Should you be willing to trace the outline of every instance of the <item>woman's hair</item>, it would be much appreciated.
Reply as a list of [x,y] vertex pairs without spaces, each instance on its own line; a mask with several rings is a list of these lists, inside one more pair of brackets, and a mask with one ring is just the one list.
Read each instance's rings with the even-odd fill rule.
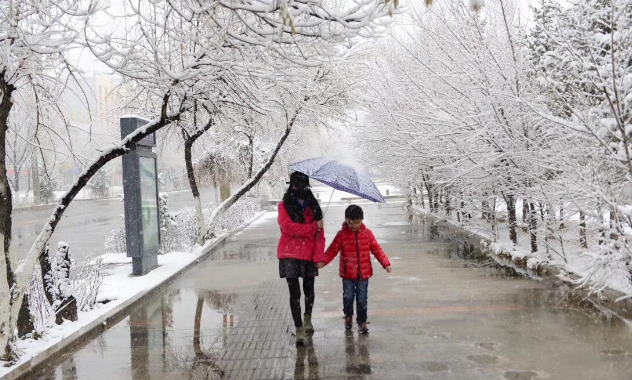
[[314,220],[317,221],[323,219],[322,211],[318,202],[311,191],[309,185],[309,179],[305,174],[297,172],[293,172],[290,178],[290,184],[283,198],[283,204],[293,222],[303,223],[305,222],[302,208],[300,206],[297,199],[303,199],[307,206],[312,208],[314,215]]

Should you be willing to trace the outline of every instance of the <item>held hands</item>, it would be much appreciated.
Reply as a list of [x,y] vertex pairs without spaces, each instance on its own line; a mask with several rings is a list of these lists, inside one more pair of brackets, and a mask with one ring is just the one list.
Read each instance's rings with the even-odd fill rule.
[[391,273],[392,270],[390,265],[384,268],[387,272],[387,273]]
[[325,266],[323,262],[318,262],[317,264],[316,262],[316,267],[319,269],[321,269]]

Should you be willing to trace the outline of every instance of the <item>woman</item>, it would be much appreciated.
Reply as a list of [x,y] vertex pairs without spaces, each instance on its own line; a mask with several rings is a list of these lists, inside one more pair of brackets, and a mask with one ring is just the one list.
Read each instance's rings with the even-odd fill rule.
[[[289,187],[278,207],[278,221],[281,233],[277,251],[280,277],[285,278],[288,284],[290,295],[290,306],[296,330],[296,341],[297,345],[305,344],[306,334],[312,334],[314,330],[311,321],[311,314],[314,301],[314,281],[319,272],[314,264],[323,260],[325,243],[323,227],[323,216],[321,208],[310,189],[309,178],[301,173],[295,172],[291,174]],[[301,313],[301,294],[299,278],[303,278],[303,291],[305,295],[305,312],[303,321]]]

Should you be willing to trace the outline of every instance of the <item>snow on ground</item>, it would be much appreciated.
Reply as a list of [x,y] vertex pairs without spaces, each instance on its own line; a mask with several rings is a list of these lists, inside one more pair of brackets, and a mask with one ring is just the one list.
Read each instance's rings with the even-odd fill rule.
[[[53,346],[72,334],[139,294],[151,290],[202,256],[205,251],[214,241],[210,241],[204,247],[200,247],[191,252],[173,252],[158,256],[158,262],[159,266],[144,276],[132,276],[131,258],[127,258],[124,253],[112,253],[101,255],[106,266],[104,280],[97,298],[97,304],[92,310],[80,312],[78,321],[74,322],[66,321],[61,325],[46,331],[43,337],[37,340],[32,339],[18,340],[17,345],[21,357],[14,367],[4,367],[0,361],[0,378],[4,376],[20,365]],[[258,214],[248,222],[250,228],[262,222],[255,220],[259,218],[264,220],[276,217],[276,212],[263,212]],[[223,239],[227,235],[221,235],[218,239]]]
[[[486,248],[496,255],[501,254],[510,255],[513,261],[525,261],[528,269],[534,270],[543,263],[558,268],[562,271],[561,278],[565,280],[571,279],[575,275],[584,278],[592,274],[593,283],[605,283],[608,288],[618,291],[632,297],[632,288],[627,278],[628,274],[624,267],[613,269],[605,267],[600,268],[597,256],[580,246],[577,234],[577,225],[579,221],[574,218],[564,221],[566,225],[565,232],[561,233],[563,244],[560,244],[559,239],[548,240],[549,249],[547,254],[544,242],[538,240],[539,252],[531,253],[529,234],[518,228],[518,244],[514,245],[509,238],[508,224],[504,223],[499,227],[499,239],[488,244]],[[482,239],[491,240],[491,234],[484,224],[478,226],[474,223],[465,225],[439,215],[431,214],[444,220],[455,227],[477,235]],[[415,206],[416,210],[427,215],[428,210]]]

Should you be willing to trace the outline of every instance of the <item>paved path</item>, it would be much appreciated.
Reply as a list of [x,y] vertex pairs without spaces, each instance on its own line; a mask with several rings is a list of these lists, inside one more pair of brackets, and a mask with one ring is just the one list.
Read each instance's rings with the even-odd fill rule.
[[[529,280],[505,276],[501,271],[470,261],[454,258],[459,237],[418,217],[409,217],[399,204],[381,207],[373,205],[365,207],[366,220],[393,261],[393,273],[389,275],[374,264],[375,274],[370,283],[369,309],[370,333],[365,336],[344,332],[341,309],[341,286],[336,262],[322,271],[316,283],[315,333],[309,345],[298,349],[294,346],[286,285],[278,278],[275,251],[278,231],[274,214],[231,239],[212,257],[185,274],[160,293],[137,307],[119,323],[67,353],[49,368],[31,375],[29,379],[294,379],[310,378],[331,379],[590,379],[611,380],[632,378],[632,334],[628,326],[617,318],[608,320],[581,306],[562,300],[559,291]],[[342,221],[344,207],[334,206],[329,209],[326,228],[329,241]]]

